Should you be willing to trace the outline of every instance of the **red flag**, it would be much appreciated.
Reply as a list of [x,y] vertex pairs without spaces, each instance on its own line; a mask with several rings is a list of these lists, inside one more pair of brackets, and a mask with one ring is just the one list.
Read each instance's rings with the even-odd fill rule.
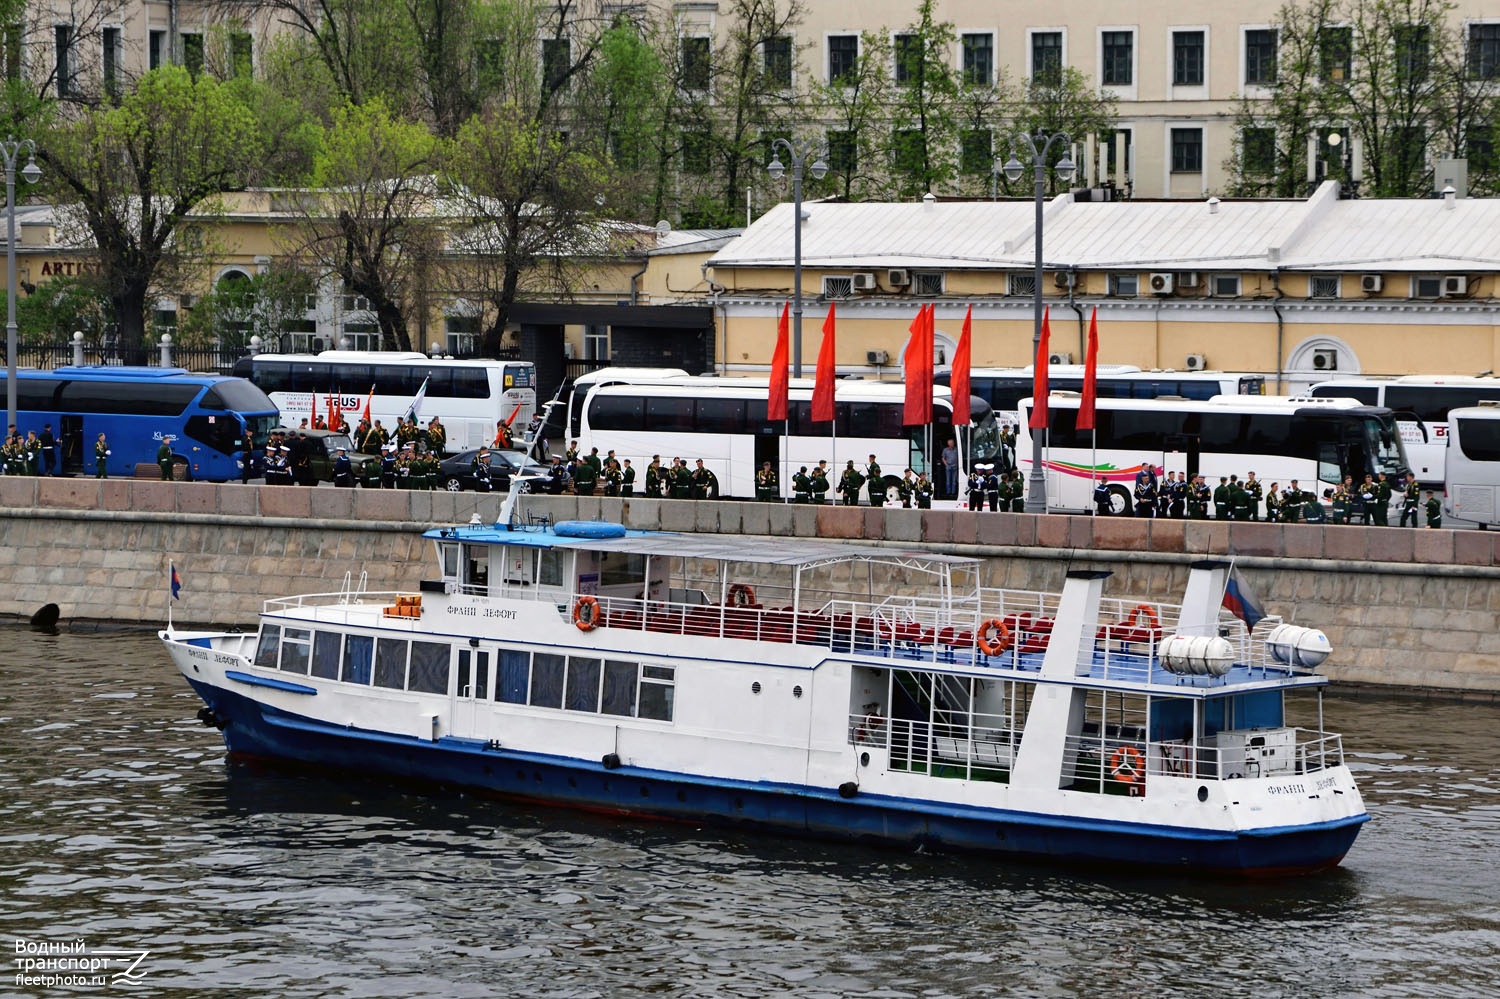
[[1097,355],[1098,351],[1097,332],[1097,306],[1091,314],[1088,336],[1084,378],[1080,402],[1076,420],[1076,430],[1095,430]]
[[924,425],[932,421],[933,368],[933,334],[935,305],[923,306],[909,328],[911,335],[903,358],[905,374],[905,398],[903,416],[903,426]]
[[505,421],[505,425],[508,427],[512,426],[515,419],[522,407],[521,404],[517,404],[510,415]]
[[362,417],[365,422],[372,423],[371,407],[376,386],[372,384],[372,387],[363,408]]
[[1046,429],[1049,423],[1048,400],[1048,366],[1050,333],[1049,318],[1050,308],[1044,310],[1039,341],[1034,366],[1033,408],[1031,414],[1029,424],[1030,429]]
[[835,418],[836,352],[835,343],[835,303],[831,302],[823,328],[823,339],[817,364],[815,385],[811,405],[811,419],[815,422],[832,422]]
[[971,420],[971,340],[972,304],[968,308],[962,327],[960,338],[956,347],[950,373],[950,385],[952,397],[952,420],[955,428],[967,426]]
[[789,363],[789,304],[785,304],[778,328],[778,338],[773,356],[769,387],[767,415],[769,421],[784,421],[788,419]]
[[336,395],[330,395],[328,398],[328,410],[329,414],[328,425],[329,430],[337,433],[342,417],[342,411],[340,403],[340,397]]

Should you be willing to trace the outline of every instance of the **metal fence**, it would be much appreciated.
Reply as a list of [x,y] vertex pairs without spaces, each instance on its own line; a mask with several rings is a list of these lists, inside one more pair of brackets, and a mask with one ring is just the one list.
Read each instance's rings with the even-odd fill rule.
[[184,348],[170,343],[164,348],[159,344],[128,347],[111,340],[101,341],[86,341],[20,345],[17,349],[17,366],[48,370],[74,364],[118,366],[123,365],[156,367],[160,366],[179,367],[195,372],[229,374],[238,359],[249,354],[245,348],[233,347]]

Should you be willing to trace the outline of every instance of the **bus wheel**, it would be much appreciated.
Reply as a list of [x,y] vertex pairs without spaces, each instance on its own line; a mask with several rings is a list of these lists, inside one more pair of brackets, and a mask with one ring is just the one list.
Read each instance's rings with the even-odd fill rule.
[[455,477],[450,477],[443,483],[445,491],[454,492],[458,492],[462,491],[462,484],[459,478]]
[[1131,493],[1123,486],[1112,483],[1109,487],[1110,501],[1110,515],[1117,516],[1129,515],[1132,511],[1133,503]]

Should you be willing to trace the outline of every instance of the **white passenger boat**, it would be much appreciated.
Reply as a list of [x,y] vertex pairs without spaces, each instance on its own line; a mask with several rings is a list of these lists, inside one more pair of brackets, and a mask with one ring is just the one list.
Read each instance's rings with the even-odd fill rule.
[[337,592],[269,600],[252,633],[160,632],[176,664],[205,703],[199,717],[222,730],[229,753],[626,813],[750,826],[808,835],[1191,871],[1284,875],[1336,866],[1368,817],[1336,735],[1323,729],[1323,678],[1311,669],[1327,651],[1321,633],[1266,620],[1250,631],[1221,608],[1230,566],[1220,561],[1193,564],[1180,605],[1104,597],[1107,571],[1070,571],[1060,594],[983,588],[977,559],[865,544],[634,531],[600,523],[434,529],[436,573],[414,593]]

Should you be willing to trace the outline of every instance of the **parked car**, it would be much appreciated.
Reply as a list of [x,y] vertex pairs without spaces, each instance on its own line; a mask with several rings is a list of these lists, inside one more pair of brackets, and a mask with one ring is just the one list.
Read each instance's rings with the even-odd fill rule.
[[[512,450],[492,450],[490,465],[491,482],[494,491],[509,491],[511,477],[524,468],[525,474],[546,477],[550,483],[550,467],[527,458],[524,452]],[[439,484],[448,491],[474,490],[475,486],[472,466],[475,456],[480,452],[477,448],[463,451],[442,461],[440,467]],[[550,491],[545,483],[528,483],[534,491],[543,492]]]

